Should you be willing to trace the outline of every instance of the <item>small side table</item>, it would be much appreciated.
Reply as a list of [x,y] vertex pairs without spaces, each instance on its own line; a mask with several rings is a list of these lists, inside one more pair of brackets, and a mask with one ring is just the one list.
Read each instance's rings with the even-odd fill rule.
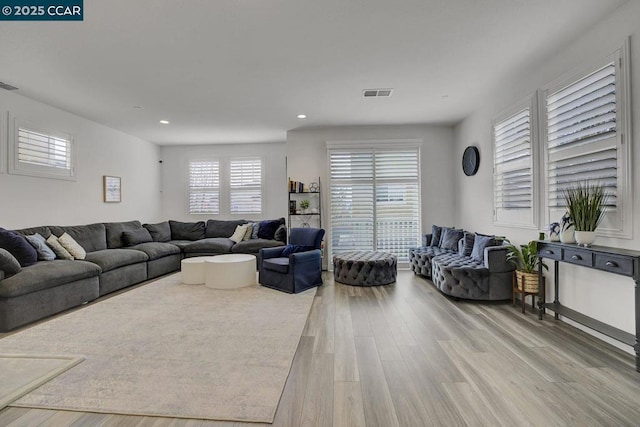
[[213,257],[209,256],[200,257],[186,258],[181,261],[182,283],[192,285],[201,285],[205,283],[205,260]]
[[[536,284],[535,288],[528,289],[524,284],[524,276],[522,279],[523,284],[522,289],[518,288],[517,278],[519,274],[523,276],[523,273],[516,270],[514,271],[512,283],[513,287],[513,297],[512,305],[515,306],[516,304],[516,294],[521,294],[521,312],[526,314],[525,306],[526,296],[530,295],[532,298],[532,304],[531,304],[533,312],[535,312],[535,298],[539,293],[539,288],[537,284],[538,279],[536,274]],[[542,282],[545,283],[545,278],[546,277],[542,276]]]
[[205,286],[214,289],[233,289],[248,286],[256,285],[256,256],[248,254],[228,254],[211,257],[205,260]]

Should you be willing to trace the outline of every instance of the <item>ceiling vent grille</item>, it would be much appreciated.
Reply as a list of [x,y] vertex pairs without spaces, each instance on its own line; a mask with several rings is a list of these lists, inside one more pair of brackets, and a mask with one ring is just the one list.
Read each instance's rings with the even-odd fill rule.
[[0,88],[11,91],[13,90],[17,90],[18,88],[9,84],[2,82],[0,82]]
[[387,88],[385,89],[367,89],[363,90],[363,97],[365,98],[378,97],[390,97],[393,93],[393,89]]

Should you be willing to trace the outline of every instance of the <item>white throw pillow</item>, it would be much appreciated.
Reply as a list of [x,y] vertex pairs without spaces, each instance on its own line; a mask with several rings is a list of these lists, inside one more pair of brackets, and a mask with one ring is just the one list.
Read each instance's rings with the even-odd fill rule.
[[237,243],[243,240],[247,230],[247,225],[238,225],[235,230],[233,234],[230,238],[233,242]]
[[59,242],[58,238],[53,234],[45,240],[47,244],[55,253],[57,258],[62,259],[73,260],[74,258]]
[[76,259],[83,260],[86,256],[86,252],[83,247],[78,244],[70,235],[65,232],[63,235],[58,238],[58,242]]

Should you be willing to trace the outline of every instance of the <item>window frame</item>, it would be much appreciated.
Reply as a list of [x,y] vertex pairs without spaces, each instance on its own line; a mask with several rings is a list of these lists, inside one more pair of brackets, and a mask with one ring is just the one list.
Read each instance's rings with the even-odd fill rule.
[[[211,157],[206,158],[194,158],[188,160],[187,169],[187,185],[188,189],[187,208],[190,215],[219,215],[222,210],[222,163],[219,158]],[[204,187],[191,187],[191,168],[192,163],[206,163],[204,162],[213,163],[217,163],[218,169],[218,186]],[[218,195],[218,211],[202,212],[192,212],[191,197],[192,192],[197,192],[214,191],[217,189]]]
[[[540,210],[539,206],[540,194],[540,184],[539,173],[540,167],[539,110],[538,106],[539,96],[538,92],[536,91],[493,117],[491,123],[491,127],[493,182],[493,224],[497,226],[513,227],[531,229],[537,229],[540,225]],[[497,202],[498,195],[496,182],[498,177],[497,166],[497,151],[495,127],[501,122],[504,122],[526,110],[529,109],[529,119],[531,159],[530,164],[532,192],[531,193],[531,206],[527,217],[521,221],[514,219],[505,218],[504,220],[500,218]]]
[[608,64],[613,63],[615,67],[616,99],[616,129],[615,144],[617,152],[617,203],[615,222],[620,226],[613,228],[602,225],[597,228],[596,232],[598,236],[631,239],[633,227],[633,199],[631,175],[631,111],[630,60],[629,39],[627,38],[620,47],[608,55],[599,58],[580,68],[571,72],[548,85],[542,90],[542,94],[539,104],[541,118],[543,123],[541,135],[541,148],[543,152],[542,174],[544,178],[543,213],[546,223],[560,221],[558,215],[554,214],[550,205],[548,120],[546,108],[549,94],[553,94],[594,73]]
[[[72,181],[76,181],[76,168],[75,139],[73,134],[66,132],[50,129],[46,127],[37,125],[14,117],[10,128],[10,135],[7,142],[9,155],[8,162],[8,170],[9,174],[20,175],[52,179]],[[19,137],[20,129],[45,135],[50,138],[57,138],[67,141],[67,146],[69,154],[69,169],[43,165],[34,165],[19,161]]]
[[[227,170],[226,179],[227,184],[225,187],[227,195],[229,214],[232,215],[261,215],[264,211],[265,198],[264,189],[265,176],[264,159],[259,156],[235,156],[227,159],[226,166],[226,172]],[[236,189],[232,188],[231,176],[232,172],[232,166],[233,162],[244,161],[248,160],[258,161],[260,165],[260,184],[258,187],[250,188]],[[234,191],[243,192],[253,190],[259,189],[260,195],[260,211],[238,211],[236,212],[232,211],[232,196]]]

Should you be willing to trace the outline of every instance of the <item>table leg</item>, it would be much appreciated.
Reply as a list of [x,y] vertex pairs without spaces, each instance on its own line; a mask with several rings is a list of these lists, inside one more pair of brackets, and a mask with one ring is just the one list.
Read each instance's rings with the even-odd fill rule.
[[634,350],[636,354],[636,371],[640,373],[640,279],[635,282],[635,313],[636,335],[636,341],[634,346]]
[[[558,261],[554,261],[554,304],[559,304],[559,263]],[[554,316],[555,320],[559,320],[559,314],[556,312],[554,312]]]
[[543,270],[542,263],[543,259],[540,257],[538,257],[538,275],[539,285],[538,304],[537,302],[538,308],[538,319],[541,320],[543,319],[543,315],[545,312],[545,302],[546,298],[545,293],[545,284],[543,278]]

